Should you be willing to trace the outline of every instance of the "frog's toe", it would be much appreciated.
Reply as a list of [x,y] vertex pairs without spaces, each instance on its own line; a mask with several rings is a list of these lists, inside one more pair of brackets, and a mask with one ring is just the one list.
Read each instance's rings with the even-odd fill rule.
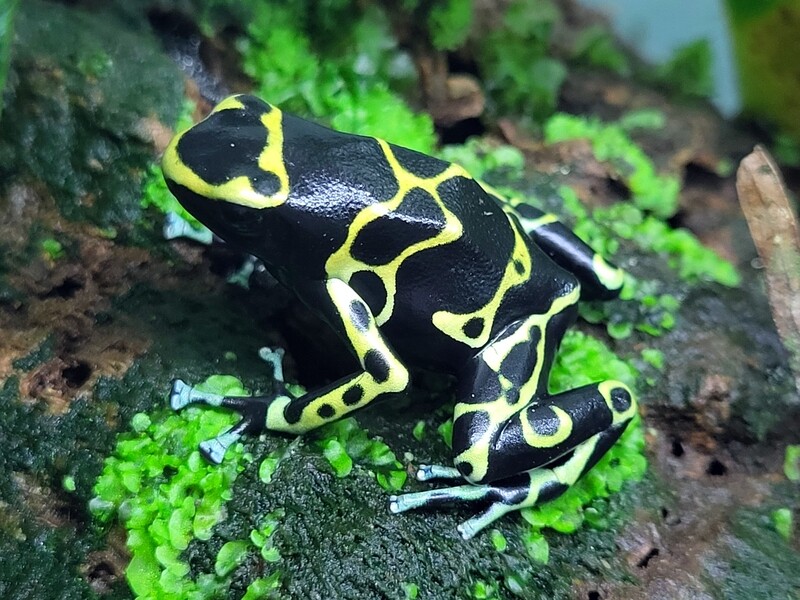
[[192,387],[180,379],[174,379],[172,382],[170,394],[170,405],[173,410],[177,411],[182,409],[191,403],[192,403]]
[[211,463],[216,464],[221,464],[228,447],[217,438],[204,441],[200,443],[198,447],[200,452],[205,459]]
[[502,517],[512,511],[517,510],[521,507],[506,504],[501,502],[495,502],[489,506],[489,508],[482,513],[458,525],[457,530],[463,539],[467,540],[472,538],[482,530]]
[[429,465],[421,464],[416,472],[416,479],[419,481],[428,481],[440,479],[450,479],[459,480],[464,479],[462,475],[456,468],[438,465]]

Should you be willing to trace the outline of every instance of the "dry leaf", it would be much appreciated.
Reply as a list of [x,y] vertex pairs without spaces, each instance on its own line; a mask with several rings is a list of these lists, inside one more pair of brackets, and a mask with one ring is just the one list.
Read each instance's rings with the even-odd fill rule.
[[800,391],[800,237],[796,215],[791,205],[778,167],[765,148],[759,145],[741,163],[737,172],[736,184],[739,200],[759,255],[766,268],[767,291],[774,321],[779,334],[790,355],[790,365],[795,375],[796,386]]

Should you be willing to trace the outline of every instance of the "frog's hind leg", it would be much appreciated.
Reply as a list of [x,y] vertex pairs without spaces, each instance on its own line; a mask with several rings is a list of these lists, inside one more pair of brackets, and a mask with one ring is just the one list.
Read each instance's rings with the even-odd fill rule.
[[180,379],[173,380],[170,393],[170,405],[172,409],[178,411],[192,404],[199,404],[230,409],[242,415],[242,419],[228,430],[213,438],[200,443],[199,450],[208,461],[217,464],[221,463],[227,450],[245,434],[256,434],[263,430],[267,412],[269,405],[277,399],[286,396],[283,375],[282,359],[284,352],[281,348],[274,349],[260,348],[259,356],[272,367],[275,384],[275,391],[272,395],[258,397],[244,396],[227,396],[199,390]]
[[624,282],[624,271],[604,259],[552,214],[544,212],[523,202],[519,202],[507,211],[517,219],[524,230],[540,248],[548,254],[558,265],[574,274],[581,283],[583,300],[609,300],[619,296]]
[[[529,317],[513,324],[495,338],[472,362],[454,412],[453,443],[456,469],[471,484],[392,497],[389,509],[397,512],[449,502],[482,502],[491,504],[486,512],[464,523],[460,529],[463,537],[469,537],[504,514],[557,497],[577,481],[614,443],[636,412],[636,403],[629,389],[618,381],[604,381],[550,396],[547,392],[547,381],[555,352],[566,327],[574,318],[577,290],[556,300],[548,313]],[[424,467],[417,479],[453,478],[453,470],[439,467]]]
[[251,397],[232,397],[201,391],[179,379],[172,381],[170,396],[170,407],[177,411],[193,404],[199,404],[230,409],[242,415],[242,419],[228,430],[213,438],[200,443],[199,449],[206,459],[215,464],[221,463],[227,450],[245,434],[259,434],[263,429],[266,416],[269,405],[284,395],[283,386],[279,385],[280,391],[269,396]]
[[468,484],[390,497],[390,512],[397,513],[420,508],[430,508],[447,504],[465,504],[477,502],[489,505],[485,511],[460,524],[457,528],[463,539],[470,539],[481,530],[506,514],[557,498],[576,482],[580,477],[593,467],[614,443],[624,429],[623,425],[614,427],[593,436],[560,459],[545,467],[532,469],[524,473],[490,484],[478,485]]

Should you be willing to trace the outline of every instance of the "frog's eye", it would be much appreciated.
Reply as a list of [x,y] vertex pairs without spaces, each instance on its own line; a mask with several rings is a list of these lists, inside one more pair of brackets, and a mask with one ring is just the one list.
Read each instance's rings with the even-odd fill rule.
[[256,98],[247,96],[235,96],[222,101],[206,119],[173,139],[164,154],[163,167],[165,177],[206,198],[223,201],[258,209],[274,207],[286,201],[289,192],[288,177],[283,159],[282,111]]

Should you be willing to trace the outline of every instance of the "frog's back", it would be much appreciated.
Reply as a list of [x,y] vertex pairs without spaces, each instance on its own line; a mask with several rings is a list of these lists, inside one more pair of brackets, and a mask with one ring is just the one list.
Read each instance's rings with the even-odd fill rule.
[[408,361],[455,369],[509,322],[533,312],[546,311],[551,300],[570,277],[553,264],[506,214],[501,205],[459,166],[374,138],[340,133],[286,114],[284,156],[291,184],[290,205],[314,240],[307,252],[325,247],[312,262],[324,261],[324,277],[346,280],[366,302],[398,352]]

